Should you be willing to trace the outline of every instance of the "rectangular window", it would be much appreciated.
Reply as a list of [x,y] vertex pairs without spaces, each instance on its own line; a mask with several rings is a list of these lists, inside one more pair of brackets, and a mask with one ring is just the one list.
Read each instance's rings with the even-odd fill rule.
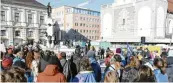
[[20,36],[20,31],[15,31],[15,36]]
[[83,24],[83,27],[85,27],[85,24]]
[[1,21],[5,21],[5,11],[1,11]]
[[123,19],[123,24],[121,25],[125,25],[125,19]]
[[44,16],[40,16],[40,24],[44,24]]
[[28,23],[32,23],[32,14],[28,14]]
[[94,25],[92,25],[92,28],[94,28]]
[[80,23],[80,26],[82,26],[82,23]]
[[33,35],[33,31],[29,31],[28,33],[28,37],[32,37]]
[[1,30],[1,36],[6,36],[6,30]]
[[15,12],[15,22],[19,22],[19,13],[17,12]]
[[85,30],[82,31],[85,33]]
[[82,33],[82,30],[79,31]]

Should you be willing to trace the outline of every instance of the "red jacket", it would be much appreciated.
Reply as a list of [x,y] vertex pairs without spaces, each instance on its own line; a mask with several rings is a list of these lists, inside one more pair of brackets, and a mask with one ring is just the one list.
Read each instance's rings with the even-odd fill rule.
[[66,79],[64,75],[58,71],[58,69],[57,65],[47,65],[44,71],[38,75],[37,80],[37,82],[66,82]]

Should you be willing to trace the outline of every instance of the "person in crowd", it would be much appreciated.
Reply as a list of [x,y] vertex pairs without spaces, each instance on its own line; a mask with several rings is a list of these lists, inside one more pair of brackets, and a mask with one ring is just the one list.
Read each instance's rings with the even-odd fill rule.
[[26,70],[27,69],[26,65],[23,61],[20,60],[16,61],[13,65],[13,67],[17,67],[26,71],[24,73],[24,75],[27,80],[27,82],[33,82],[33,75],[32,75],[30,70]]
[[13,63],[12,58],[8,57],[4,57],[1,64],[2,64],[1,67],[2,65],[2,70],[7,70],[11,68],[12,64]]
[[167,66],[168,64],[167,69],[166,74],[167,72],[169,82],[173,82],[173,71],[172,73],[173,67],[173,57],[172,56],[168,56],[170,57],[167,57]]
[[109,53],[107,52],[111,51],[109,47],[106,49],[106,53]]
[[[62,67],[57,55],[57,54],[54,53],[54,52],[47,50],[45,51],[41,51],[41,54],[39,51],[35,51],[39,53],[39,55],[41,55],[39,63],[39,72],[43,72],[46,67],[49,63],[48,62],[50,58],[50,56],[55,56],[55,57],[57,61],[58,71],[60,71],[62,74],[63,70],[63,67]],[[34,55],[35,55],[35,54],[34,53]]]
[[105,51],[104,48],[101,48],[101,59],[104,59],[104,55]]
[[138,82],[155,82],[155,79],[154,74],[151,69],[151,68],[145,65],[142,65],[139,70],[140,78]]
[[127,64],[126,68],[129,67],[134,67],[138,69],[139,69],[140,65],[140,61],[138,60],[137,56],[131,56],[130,58],[130,62],[131,63]]
[[[26,45],[23,49],[24,54],[23,57],[25,60],[27,56],[27,54],[29,51],[28,47]],[[30,50],[32,50],[31,48]]]
[[88,49],[87,45],[85,45],[84,50],[84,55],[86,55],[88,51]]
[[7,53],[5,57],[11,57],[13,60],[15,57],[13,54],[13,47],[11,46],[10,45],[7,49]]
[[163,60],[160,58],[155,58],[154,61],[154,74],[156,78],[156,81],[159,82],[168,82],[168,77],[166,73],[164,72],[166,72],[165,69]]
[[121,77],[122,72],[121,71],[122,67],[121,69],[121,64],[120,64],[122,59],[121,59],[120,55],[117,54],[113,56],[110,61],[110,66],[106,69],[105,70],[103,78],[105,79],[106,76],[105,76],[108,72],[112,71],[116,71],[118,75],[119,80]]
[[80,71],[75,77],[72,81],[73,82],[96,82],[95,74],[94,73],[91,64],[90,66],[89,58],[85,57],[83,57],[80,61]]
[[82,58],[80,51],[80,49],[75,49],[75,53],[71,56],[71,59],[75,65],[75,68],[77,72],[78,74],[80,72],[79,68],[80,70],[80,61]]
[[139,66],[140,65],[138,60],[136,56],[131,56],[130,58],[130,62],[123,70],[122,79],[121,77],[121,82],[138,82],[140,77],[139,74],[139,70],[138,72]]
[[107,53],[105,61],[105,65],[108,66],[110,65],[110,60],[114,54],[113,51],[111,51],[107,52]]
[[31,50],[31,52],[28,52],[26,58],[26,63],[27,69],[31,69],[32,65],[32,61],[34,60],[34,54]]
[[94,72],[97,83],[98,82],[102,81],[101,80],[101,68],[97,61],[96,62],[95,52],[94,51],[90,51],[86,54],[89,54],[87,55],[89,59],[89,61],[90,63]]
[[64,52],[60,52],[58,55],[58,59],[59,59],[62,66],[63,68],[65,65],[67,60],[66,59],[66,53]]
[[151,59],[150,50],[149,52],[148,48],[145,48],[144,53],[144,57],[147,59]]
[[36,51],[34,53],[33,59],[31,64],[31,68],[33,76],[34,82],[36,82],[39,71],[39,67],[40,57],[40,52]]
[[50,64],[48,64],[43,72],[38,74],[37,81],[38,82],[66,82],[66,79],[64,75],[58,70],[57,61],[58,58],[55,56],[51,56],[48,62]]
[[4,71],[1,73],[1,82],[27,82],[27,80],[25,76],[23,75],[25,75],[25,71],[22,69],[18,67],[12,67],[10,70]]
[[121,59],[121,65],[124,66],[127,64],[125,58],[122,54],[122,52],[121,48],[117,48],[116,50],[116,54],[120,55]]
[[15,59],[14,57],[13,63],[14,63],[19,60],[23,61],[24,63],[25,61],[25,59],[23,59],[24,53],[21,51],[17,53]]
[[117,72],[118,71],[114,71],[112,72],[108,72],[105,76],[104,81],[105,83],[110,82],[119,82],[119,76]]
[[95,47],[93,46],[91,46],[91,50],[95,52],[96,52]]

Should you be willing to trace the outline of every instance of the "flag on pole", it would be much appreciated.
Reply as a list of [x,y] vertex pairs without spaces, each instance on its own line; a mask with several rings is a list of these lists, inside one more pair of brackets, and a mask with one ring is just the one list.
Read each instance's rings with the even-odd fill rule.
[[128,43],[127,44],[127,56],[132,56],[133,52],[132,48],[130,47]]
[[132,49],[127,42],[127,63],[130,63],[130,58],[133,54],[133,50]]

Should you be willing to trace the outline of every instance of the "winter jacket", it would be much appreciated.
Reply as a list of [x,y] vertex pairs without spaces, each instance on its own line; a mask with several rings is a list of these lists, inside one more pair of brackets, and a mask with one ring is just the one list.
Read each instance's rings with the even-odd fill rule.
[[154,72],[155,77],[157,82],[168,82],[168,78],[167,74],[162,74],[160,69],[155,69]]
[[76,76],[75,77],[72,82],[96,82],[95,76],[93,72],[94,71],[82,71]]
[[168,66],[166,72],[168,76],[169,82],[173,82],[173,71],[172,73],[173,67],[173,57],[168,57],[167,60]]
[[64,75],[57,70],[58,66],[56,65],[47,65],[44,71],[38,75],[37,80],[37,82],[66,82],[66,79]]
[[78,74],[80,71],[80,61],[82,57],[79,55],[76,54],[71,57],[71,58],[73,62],[76,66],[77,72]]
[[90,63],[91,65],[93,70],[96,77],[95,77],[97,82],[100,82],[101,80],[101,68],[97,62],[95,58],[90,57],[90,59],[89,57]]
[[39,72],[38,64],[39,66],[39,60],[33,60],[32,63],[32,67],[31,67],[34,79],[34,81],[35,83]]
[[62,66],[62,68],[65,64],[66,63],[66,59],[62,59],[61,61],[60,59],[60,62]]

